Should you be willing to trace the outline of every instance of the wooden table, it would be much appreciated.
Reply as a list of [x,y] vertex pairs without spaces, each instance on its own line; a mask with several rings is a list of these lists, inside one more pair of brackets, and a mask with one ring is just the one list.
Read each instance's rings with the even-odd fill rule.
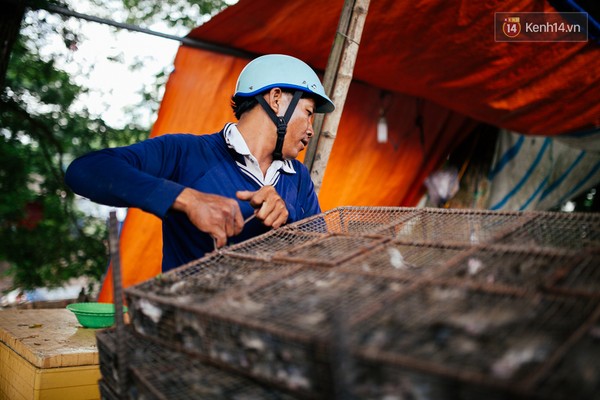
[[100,399],[98,381],[101,377],[95,334],[96,330],[81,327],[72,313],[65,309],[50,309],[16,310],[0,310],[0,398],[20,400],[29,399],[61,400],[66,399]]

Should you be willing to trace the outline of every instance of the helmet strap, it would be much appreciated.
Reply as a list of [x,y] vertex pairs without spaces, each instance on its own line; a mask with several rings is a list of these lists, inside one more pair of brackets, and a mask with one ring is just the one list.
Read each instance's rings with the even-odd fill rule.
[[292,99],[283,117],[277,115],[269,105],[261,94],[254,96],[277,127],[277,140],[273,155],[273,160],[283,160],[283,155],[282,153],[284,140],[287,130],[287,125],[303,93],[301,90],[295,91]]

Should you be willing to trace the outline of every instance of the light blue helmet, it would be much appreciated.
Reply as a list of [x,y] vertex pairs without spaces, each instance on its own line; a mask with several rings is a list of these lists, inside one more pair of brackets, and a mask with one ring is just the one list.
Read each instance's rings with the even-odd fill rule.
[[258,57],[247,64],[239,75],[234,96],[251,97],[275,87],[297,90],[310,94],[315,99],[315,112],[320,113],[328,113],[334,110],[335,106],[327,95],[318,77],[311,67],[299,59],[287,55],[275,54],[271,54]]

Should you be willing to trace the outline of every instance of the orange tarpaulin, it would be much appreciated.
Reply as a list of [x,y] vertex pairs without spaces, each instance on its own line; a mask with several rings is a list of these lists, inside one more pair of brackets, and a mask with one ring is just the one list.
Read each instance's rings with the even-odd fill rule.
[[[494,35],[494,13],[499,12],[556,12],[547,1],[519,0],[474,1],[470,0],[440,1],[412,1],[378,0],[370,3],[354,73],[354,79],[391,91],[425,98],[472,118],[521,133],[553,135],[600,126],[600,65],[600,46],[594,42],[522,42],[518,43],[496,42]],[[291,54],[304,60],[317,69],[325,68],[343,4],[343,0],[325,0],[276,2],[271,0],[242,0],[191,32],[188,36],[260,54],[278,52]]]
[[[323,210],[342,205],[415,205],[423,192],[423,180],[444,161],[451,150],[472,131],[479,121],[528,134],[552,135],[598,127],[600,123],[600,105],[595,94],[600,93],[599,47],[592,43],[495,43],[493,24],[495,11],[554,11],[549,4],[537,1],[471,2],[402,2],[381,0],[371,3],[354,72],[355,80],[350,89],[319,197]],[[301,58],[318,70],[325,68],[343,1],[327,0],[275,2],[271,0],[242,0],[192,32],[189,36],[259,54],[284,53]],[[174,71],[169,80],[152,136],[176,132],[211,133],[219,130],[234,117],[228,104],[239,72],[249,60],[183,46],[177,54]],[[128,215],[122,231],[121,247],[124,288],[160,273],[162,242],[160,220],[133,208]],[[376,128],[381,113],[385,114],[389,127],[388,143],[376,143]],[[112,301],[112,287],[104,285],[99,301]]]

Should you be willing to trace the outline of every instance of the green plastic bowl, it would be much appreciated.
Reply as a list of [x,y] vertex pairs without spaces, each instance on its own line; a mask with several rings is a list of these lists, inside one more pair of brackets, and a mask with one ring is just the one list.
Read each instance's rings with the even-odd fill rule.
[[[89,302],[87,303],[75,303],[67,305],[67,309],[74,313],[79,323],[86,328],[104,328],[112,326],[115,322],[114,318],[115,310],[114,304],[110,303],[97,303]],[[127,313],[127,307],[123,305],[123,312]]]

